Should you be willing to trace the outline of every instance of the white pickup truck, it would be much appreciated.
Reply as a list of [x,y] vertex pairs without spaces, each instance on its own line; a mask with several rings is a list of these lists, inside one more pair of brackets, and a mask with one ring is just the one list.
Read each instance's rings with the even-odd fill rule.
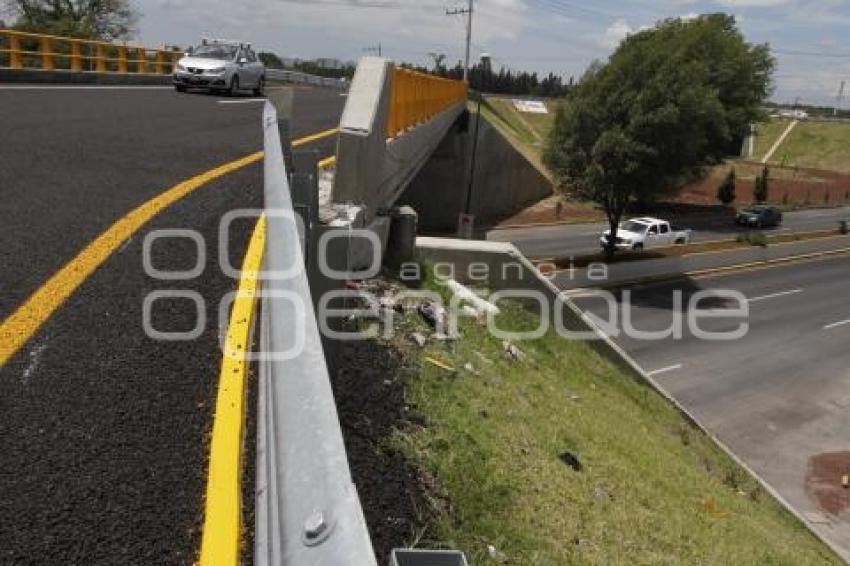
[[[665,247],[688,244],[691,238],[691,230],[684,230],[674,229],[669,222],[655,218],[645,217],[628,220],[620,224],[618,231],[615,244],[616,250],[632,250],[637,251],[645,249]],[[606,230],[599,240],[603,249],[607,248],[610,230]]]

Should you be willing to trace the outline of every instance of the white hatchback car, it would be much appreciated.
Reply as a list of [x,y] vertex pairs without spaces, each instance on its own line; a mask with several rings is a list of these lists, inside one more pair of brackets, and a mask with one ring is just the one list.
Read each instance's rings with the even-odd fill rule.
[[257,97],[263,94],[265,83],[265,68],[249,44],[216,40],[204,40],[202,45],[190,50],[185,56],[178,61],[173,74],[173,85],[178,92],[184,92],[190,88],[199,88],[233,94],[240,90],[251,89]]

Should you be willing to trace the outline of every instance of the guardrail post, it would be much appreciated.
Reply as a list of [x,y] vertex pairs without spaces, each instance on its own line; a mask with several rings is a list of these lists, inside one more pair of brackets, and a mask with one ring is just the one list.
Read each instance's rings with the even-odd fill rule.
[[100,73],[107,72],[106,57],[106,50],[103,44],[98,43],[96,46],[96,57],[95,70]]
[[136,48],[137,67],[136,67],[137,73],[142,74],[147,73],[148,69],[147,56],[147,52],[145,48]]
[[182,57],[182,52],[178,51],[180,50],[176,50],[172,52],[171,57],[171,72],[174,72],[179,61]]
[[126,74],[128,71],[127,50],[127,46],[118,46],[117,69],[118,73]]
[[78,72],[82,71],[82,67],[81,46],[79,41],[71,41],[70,46],[71,53],[70,60],[70,70]]
[[52,40],[48,37],[42,37],[40,41],[40,47],[42,62],[42,70],[53,70],[55,69],[52,51]]
[[165,74],[164,53],[162,49],[158,49],[156,52],[155,61],[155,70],[156,74]]
[[305,264],[309,265],[311,258],[309,242],[313,242],[312,231],[318,221],[319,199],[318,174],[318,165],[319,155],[317,150],[300,150],[293,153],[293,169],[291,185],[293,205],[295,210],[302,218],[304,229],[302,248],[304,255]]
[[9,35],[10,63],[10,68],[15,69],[22,69],[22,61],[20,45],[20,38],[16,35],[13,34]]

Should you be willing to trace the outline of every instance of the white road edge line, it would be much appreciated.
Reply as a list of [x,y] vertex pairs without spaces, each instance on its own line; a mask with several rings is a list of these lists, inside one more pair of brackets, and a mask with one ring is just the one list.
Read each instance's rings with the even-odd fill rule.
[[681,364],[674,365],[649,372],[646,372],[648,376],[653,377],[660,374],[682,369],[683,365]]
[[267,99],[263,98],[255,98],[253,99],[249,99],[227,100],[219,100],[218,103],[221,104],[242,104],[253,103],[266,102]]
[[750,298],[746,299],[750,303],[758,302],[760,301],[787,296],[804,292],[804,289],[794,289],[789,291],[779,292],[767,295]]
[[848,325],[850,325],[850,319],[842,321],[841,321],[831,324],[824,326],[823,330],[831,330],[840,327]]

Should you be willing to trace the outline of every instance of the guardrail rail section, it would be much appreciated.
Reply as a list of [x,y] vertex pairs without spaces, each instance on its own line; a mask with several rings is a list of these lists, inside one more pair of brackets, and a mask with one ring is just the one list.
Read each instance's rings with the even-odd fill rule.
[[154,48],[92,40],[64,37],[5,29],[0,29],[0,66],[16,70],[26,69],[51,71],[66,70],[79,72],[88,71],[103,73],[111,72],[125,74],[129,73],[166,75],[172,73],[174,66],[183,55],[183,50],[177,47],[167,48]]
[[257,564],[278,566],[327,565],[376,566],[376,562],[362,509],[351,475],[309,287],[283,154],[276,110],[267,101],[263,117],[265,159],[264,172],[267,231],[264,271],[270,274],[262,283],[260,340],[259,387],[256,502],[255,560]]
[[350,87],[341,122],[332,199],[334,203],[349,203],[362,207],[364,224],[369,225],[379,211],[390,208],[427,161],[465,108],[468,87],[465,83],[398,67],[390,60],[377,57],[362,57]]
[[418,72],[396,66],[393,72],[390,96],[390,109],[386,130],[388,138],[394,138],[413,128],[430,120],[442,112],[466,100],[467,96],[467,87],[465,83]]
[[[184,49],[178,46],[153,48],[139,45],[66,37],[7,29],[0,29],[0,68],[17,70],[65,71],[102,73],[167,75],[172,74],[177,63],[184,55]],[[266,68],[266,79],[338,89],[347,89],[347,81],[317,76],[288,70]]]

